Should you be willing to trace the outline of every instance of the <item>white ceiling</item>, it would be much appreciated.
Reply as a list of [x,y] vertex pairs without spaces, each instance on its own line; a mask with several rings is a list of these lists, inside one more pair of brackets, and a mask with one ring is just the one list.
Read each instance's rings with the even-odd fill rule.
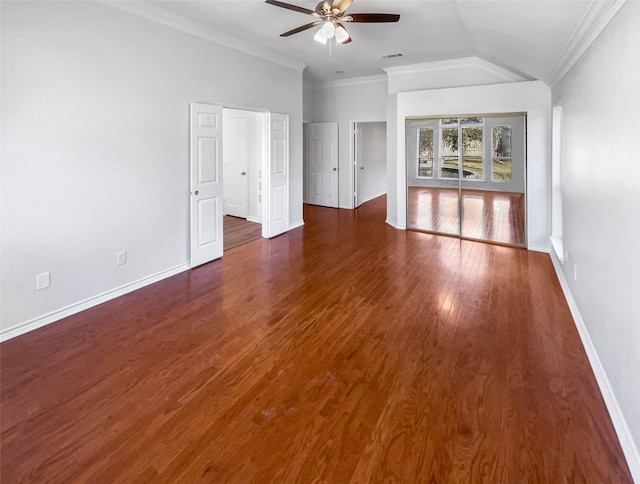
[[[298,65],[305,65],[304,78],[307,83],[383,74],[383,68],[476,56],[530,79],[539,79],[551,84],[559,62],[580,29],[584,30],[589,11],[599,0],[354,0],[348,13],[396,13],[402,15],[398,23],[374,24],[346,24],[353,40],[350,44],[334,46],[332,50],[313,40],[316,28],[282,39],[279,34],[315,20],[311,16],[270,5],[261,0],[150,0],[144,3],[147,8],[170,13],[173,19],[187,18],[189,23],[212,31],[231,45],[235,43],[249,49],[285,58]],[[289,0],[286,2],[314,10],[317,1],[313,0]],[[380,56],[402,52],[403,57],[386,60]]]

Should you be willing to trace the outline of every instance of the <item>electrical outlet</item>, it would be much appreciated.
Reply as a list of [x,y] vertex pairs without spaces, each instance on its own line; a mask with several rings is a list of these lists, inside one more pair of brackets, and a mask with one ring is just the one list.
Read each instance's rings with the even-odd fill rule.
[[573,274],[574,282],[577,281],[577,267],[575,263],[573,265]]
[[50,287],[51,280],[50,279],[50,272],[46,272],[36,276],[36,286],[37,290],[41,290]]
[[116,253],[116,265],[122,265],[126,264],[127,260],[127,256],[126,251],[121,251]]

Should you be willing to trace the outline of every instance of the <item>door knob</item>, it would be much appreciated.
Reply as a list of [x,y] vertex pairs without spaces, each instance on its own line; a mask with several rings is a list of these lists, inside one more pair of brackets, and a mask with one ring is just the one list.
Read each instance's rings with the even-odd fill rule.
[[337,171],[337,167],[336,169],[334,166],[333,171]]
[[359,168],[362,170],[364,170],[364,167],[362,166]]
[[194,193],[194,195],[198,195],[199,193],[199,192],[197,189]]
[[242,170],[241,175],[245,176],[243,175],[246,175],[246,173],[247,172],[243,171]]

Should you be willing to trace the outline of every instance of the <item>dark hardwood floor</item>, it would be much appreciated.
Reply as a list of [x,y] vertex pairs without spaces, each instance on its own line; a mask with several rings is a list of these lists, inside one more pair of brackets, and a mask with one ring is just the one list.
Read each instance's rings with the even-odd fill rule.
[[460,235],[460,228],[463,237],[488,241],[521,247],[525,246],[525,214],[524,194],[517,193],[462,189],[462,226],[460,220],[457,188],[408,187],[408,205],[407,228],[454,235]]
[[224,251],[232,248],[260,238],[262,237],[262,225],[257,223],[247,221],[246,219],[225,215],[223,220],[224,242]]
[[364,482],[497,483],[632,482],[621,449],[547,254],[391,228],[385,222],[385,200],[382,196],[353,211],[305,206],[305,226],[273,239],[257,239],[226,253],[223,259],[175,276],[0,345],[1,381],[1,482],[16,482],[260,482]]

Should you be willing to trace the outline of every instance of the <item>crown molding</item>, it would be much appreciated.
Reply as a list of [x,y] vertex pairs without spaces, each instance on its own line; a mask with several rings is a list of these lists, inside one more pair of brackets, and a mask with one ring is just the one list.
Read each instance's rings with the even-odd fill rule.
[[118,1],[102,0],[102,3],[111,7],[145,19],[207,40],[244,53],[302,72],[306,64],[292,59],[269,50],[241,40],[232,38],[216,31],[205,25],[151,4],[141,1],[132,2],[128,1]]
[[565,47],[556,62],[549,76],[551,87],[555,87],[573,66],[604,29],[615,15],[626,2],[628,0],[593,0],[589,5],[583,17],[569,39]]
[[310,89],[324,89],[328,88],[352,86],[387,82],[387,74],[382,74],[380,75],[368,76],[344,79],[328,81],[310,82],[305,82],[303,87]]
[[477,57],[467,57],[440,61],[383,68],[389,75],[398,75],[438,71],[455,69],[473,67],[486,71],[508,82],[517,82],[526,81],[527,79],[513,72],[503,68]]

